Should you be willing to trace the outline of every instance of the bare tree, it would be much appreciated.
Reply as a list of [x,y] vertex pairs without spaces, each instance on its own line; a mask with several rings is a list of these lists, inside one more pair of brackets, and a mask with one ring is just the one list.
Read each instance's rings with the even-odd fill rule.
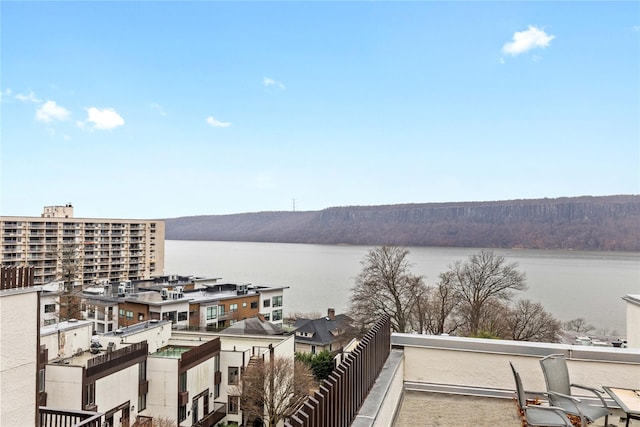
[[62,290],[58,300],[58,306],[57,315],[60,321],[74,318],[81,319],[81,310],[82,290],[75,287],[81,267],[82,252],[76,243],[65,243],[48,247],[47,257],[55,259],[57,263],[56,270],[56,279],[63,283]]
[[517,263],[507,263],[504,257],[496,255],[493,251],[484,250],[479,253],[471,255],[466,262],[456,261],[450,268],[451,279],[462,309],[466,317],[466,327],[468,335],[476,335],[482,331],[480,326],[486,307],[492,300],[503,301],[509,301],[512,297],[512,290],[526,290],[525,275],[517,270]]
[[565,329],[579,333],[588,333],[595,330],[595,326],[589,323],[583,318],[576,318],[565,322],[564,327]]
[[456,310],[459,304],[453,284],[453,274],[449,272],[439,274],[440,280],[433,289],[431,301],[431,309],[433,322],[431,332],[435,334],[452,333],[458,329],[461,323],[459,319],[456,315]]
[[519,300],[506,316],[509,329],[509,338],[514,340],[523,341],[554,342],[559,342],[559,335],[561,332],[561,322],[549,313],[544,310],[542,304],[532,302],[529,300]]
[[244,415],[251,420],[259,419],[267,426],[276,426],[279,422],[292,415],[310,393],[314,385],[313,374],[306,364],[290,358],[276,356],[267,361],[260,359],[255,359],[251,361],[243,373],[241,383],[237,392],[240,396],[240,405]]
[[407,249],[394,246],[381,246],[369,251],[361,262],[362,270],[356,278],[350,301],[351,315],[363,330],[373,324],[381,315],[386,314],[390,316],[392,329],[397,332],[408,332],[410,328],[410,318],[418,300],[417,296],[422,295],[426,290],[422,277],[412,275],[407,257],[409,253]]

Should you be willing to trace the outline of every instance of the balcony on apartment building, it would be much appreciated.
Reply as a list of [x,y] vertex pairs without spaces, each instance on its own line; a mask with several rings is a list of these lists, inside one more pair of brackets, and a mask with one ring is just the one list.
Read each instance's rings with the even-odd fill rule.
[[46,407],[39,407],[39,427],[103,427],[104,414],[96,412],[89,411],[69,410],[65,410]]

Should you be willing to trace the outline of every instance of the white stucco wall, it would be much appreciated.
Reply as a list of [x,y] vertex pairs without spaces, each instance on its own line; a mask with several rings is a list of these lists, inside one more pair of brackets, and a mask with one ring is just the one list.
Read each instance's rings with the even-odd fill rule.
[[82,383],[83,371],[81,366],[49,364],[46,367],[46,383],[47,403],[48,407],[69,409],[72,410],[82,410]]
[[0,425],[5,426],[29,424],[35,422],[37,371],[37,357],[38,353],[37,340],[39,327],[38,320],[38,288],[33,288],[25,290],[0,291]]
[[[509,364],[511,360],[520,373],[526,390],[540,392],[547,390],[539,361],[543,357],[534,354],[538,344],[548,350],[548,354],[565,352],[569,346],[559,344],[535,343],[504,341],[505,347],[501,349],[501,340],[488,340],[493,347],[490,351],[469,351],[448,347],[445,339],[458,340],[474,340],[449,337],[436,337],[444,339],[437,344],[442,348],[411,346],[404,346],[404,380],[413,382],[506,390],[513,389],[513,377]],[[601,387],[605,385],[637,389],[640,388],[640,365],[627,362],[588,360],[577,357],[567,359],[568,367],[572,383]],[[627,349],[616,349],[588,348],[582,347],[574,351],[590,353],[597,357],[597,353],[616,351],[622,354],[638,355],[638,351],[631,351]],[[581,393],[575,389],[577,395]]]
[[640,295],[628,295],[623,298],[626,300],[626,318],[627,342],[628,348],[640,349]]
[[85,351],[89,349],[90,345],[93,327],[92,323],[88,321],[66,322],[59,323],[40,328],[41,338],[41,345],[45,345],[48,350],[48,356],[50,360],[60,357],[64,358],[73,356],[80,351]]
[[[140,365],[136,364],[95,381],[95,402],[99,412],[106,412],[119,406],[129,401],[131,405],[135,406],[135,410],[130,413],[130,419],[134,419],[139,408],[137,408],[138,400],[139,366]],[[116,425],[118,420],[114,419],[119,417],[113,417]]]
[[169,358],[163,357],[149,356],[147,360],[147,378],[149,382],[149,389],[147,397],[147,409],[139,414],[157,417],[163,417],[177,422],[178,408],[177,409],[178,397],[178,359]]

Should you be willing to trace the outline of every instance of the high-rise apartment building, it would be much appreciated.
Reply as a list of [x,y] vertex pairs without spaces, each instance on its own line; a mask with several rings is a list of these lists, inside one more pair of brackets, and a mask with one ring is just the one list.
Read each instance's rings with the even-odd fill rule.
[[57,281],[72,282],[76,284],[90,284],[143,279],[164,273],[164,255],[165,227],[164,222],[160,220],[103,219],[91,218],[74,218],[72,204],[61,206],[46,206],[41,217],[26,217],[4,216],[0,217],[1,244],[0,249],[0,264],[5,267],[33,266],[34,284],[41,285]]

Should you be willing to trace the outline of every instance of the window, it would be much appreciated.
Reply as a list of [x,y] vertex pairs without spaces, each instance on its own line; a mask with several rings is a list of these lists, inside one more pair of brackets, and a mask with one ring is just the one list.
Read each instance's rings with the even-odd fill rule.
[[143,383],[146,381],[147,377],[147,364],[146,360],[139,363],[139,383]]
[[95,382],[94,382],[87,385],[87,403],[88,405],[96,403],[95,402]]
[[184,311],[186,312],[179,312],[178,315],[178,321],[184,321],[188,320],[188,312]]
[[144,321],[144,317],[145,317],[143,313],[138,313],[138,320],[140,321]]
[[47,313],[55,313],[55,303],[51,304],[46,304],[44,307],[44,312]]
[[270,299],[265,299],[263,302],[263,307],[270,307]]
[[239,396],[228,396],[228,413],[233,414],[237,414],[239,409]]
[[138,398],[138,413],[147,408],[146,407],[147,395],[145,394],[143,395],[139,395]]
[[121,308],[120,310],[119,308],[119,317],[123,318],[125,315],[125,310]]
[[217,318],[217,306],[209,306],[211,307],[207,307],[207,320],[213,320]]
[[186,418],[186,414],[187,410],[186,409],[186,405],[182,405],[184,406],[180,406],[178,410],[178,414],[179,422],[181,422],[185,420]]
[[41,369],[39,370],[38,385],[38,391],[40,392],[44,392],[45,390],[45,369]]
[[45,319],[44,322],[44,326],[51,325],[56,323],[56,319]]
[[239,374],[239,368],[237,367],[228,367],[228,384],[231,385],[236,385],[238,384]]
[[282,296],[275,296],[272,298],[273,302],[273,307],[280,307],[282,306],[282,302],[283,298]]
[[179,375],[179,391],[182,392],[187,391],[187,374],[188,373],[184,372]]
[[264,317],[265,321],[270,321],[270,314],[264,314]]
[[230,304],[229,309],[230,312],[237,312],[238,310],[238,304],[236,303],[232,303],[234,304]]
[[280,309],[278,310],[274,310],[272,314],[272,319],[273,321],[277,321],[282,320],[282,310]]
[[132,320],[133,318],[133,311],[131,311],[127,310],[126,312],[126,316],[127,320]]
[[315,354],[316,352],[316,347],[317,346],[313,345],[311,347],[311,354]]
[[251,304],[251,309],[257,309],[258,307],[258,301],[252,301]]
[[247,307],[247,303],[245,302],[242,303],[242,308],[246,308]]
[[225,314],[225,308],[224,304],[222,304],[218,306],[219,310],[219,315],[221,316]]

